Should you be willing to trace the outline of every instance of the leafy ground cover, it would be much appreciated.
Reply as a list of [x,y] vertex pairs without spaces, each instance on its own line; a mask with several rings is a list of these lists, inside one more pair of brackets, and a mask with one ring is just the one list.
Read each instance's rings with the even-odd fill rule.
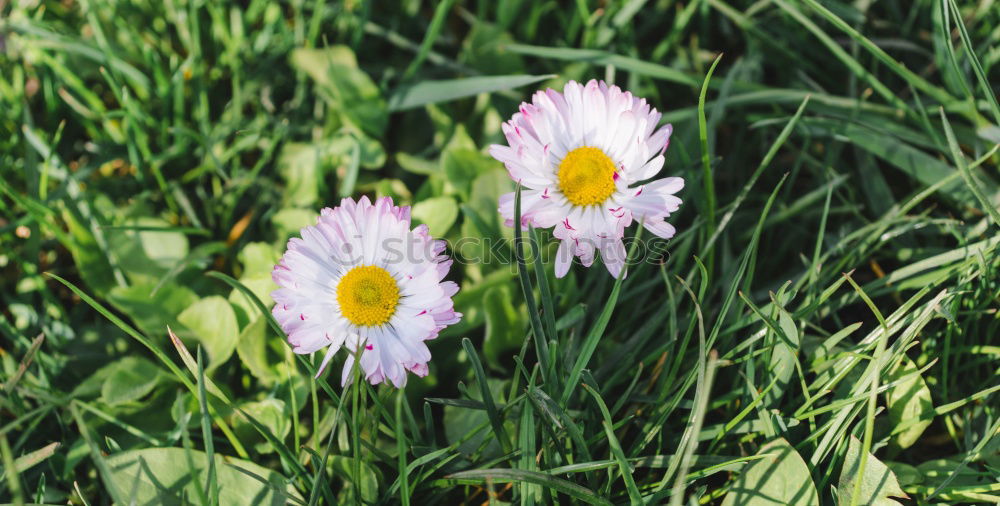
[[[1000,10],[993,1],[642,0],[373,2],[249,1],[0,0],[0,457],[0,500],[32,503],[548,504],[913,504],[1000,503],[1000,255],[1000,113],[994,84],[1000,65]],[[600,265],[553,278],[549,232],[525,232],[526,245],[498,220],[495,201],[514,184],[484,148],[502,139],[500,125],[534,89],[602,78],[647,98],[675,126],[664,173],[686,178],[675,239],[635,241],[629,277],[617,283]],[[295,357],[269,317],[270,271],[288,239],[341,196],[391,196],[450,244],[462,321],[431,343],[430,374],[400,390],[384,386],[343,391],[337,376],[343,353],[320,379],[311,379],[321,357]]]

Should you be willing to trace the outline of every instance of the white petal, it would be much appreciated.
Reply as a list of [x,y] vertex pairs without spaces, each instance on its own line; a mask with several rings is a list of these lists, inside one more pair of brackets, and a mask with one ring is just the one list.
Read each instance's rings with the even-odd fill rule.
[[625,273],[624,268],[626,257],[626,252],[622,241],[613,241],[601,245],[601,254],[602,260],[613,277],[617,278]]
[[573,256],[570,245],[572,241],[568,240],[561,240],[555,258],[555,274],[556,278],[562,278],[567,274],[572,262]]

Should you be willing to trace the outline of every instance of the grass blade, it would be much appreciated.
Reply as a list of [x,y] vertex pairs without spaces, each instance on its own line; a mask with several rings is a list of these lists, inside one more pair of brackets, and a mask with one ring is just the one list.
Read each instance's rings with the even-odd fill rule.
[[951,126],[942,108],[939,112],[953,160],[967,185],[988,215],[992,218],[994,224],[1000,227],[1000,213],[983,192],[970,170],[963,154],[958,144]]
[[[697,435],[700,431],[705,415],[718,361],[717,354],[713,349],[709,355],[707,363],[704,368],[704,372],[700,376],[695,396],[695,407],[691,417],[693,421],[691,434]],[[678,474],[673,487],[671,497],[671,506],[678,506],[682,504],[687,476],[698,441],[698,437],[691,437],[683,451]]]
[[497,409],[492,396],[484,369],[472,343],[468,338],[462,338],[462,346],[472,363],[474,372],[476,376],[480,388],[487,414],[497,439],[500,443],[504,454],[511,453],[511,443]]
[[546,337],[550,340],[557,339],[558,335],[555,317],[556,307],[545,270],[545,266],[543,260],[541,239],[537,230],[533,227],[529,226],[529,230],[534,254],[534,270],[535,278],[539,288],[539,292],[541,300],[541,308]]
[[783,0],[773,0],[775,4],[787,13],[796,21],[818,38],[834,57],[845,65],[854,75],[868,83],[875,92],[897,108],[906,109],[906,104],[887,87],[842,48],[839,43],[827,34],[795,7]]
[[586,384],[583,384],[584,389],[593,396],[598,406],[603,417],[602,425],[610,447],[612,455],[618,464],[621,475],[625,483],[628,494],[631,504],[642,504],[642,498],[637,486],[632,475],[632,469],[625,456],[618,439],[615,434],[613,428],[614,424],[609,411],[605,403],[598,392]]
[[421,43],[415,57],[403,73],[403,81],[407,80],[415,74],[420,68],[430,52],[439,35],[445,19],[455,2],[455,0],[444,0],[439,2],[435,10],[434,15]]
[[39,334],[31,343],[27,351],[21,361],[16,371],[3,385],[3,390],[8,396],[23,376],[32,362],[34,357],[44,340],[44,334]]
[[[706,115],[705,110],[705,102],[709,83],[713,73],[723,55],[719,54],[713,62],[703,81],[698,102],[698,116],[699,138],[702,153],[701,157],[703,173],[703,180],[705,195],[705,202],[707,213],[706,237],[714,236],[715,226],[716,200],[713,176],[711,166],[711,156],[708,139]],[[711,259],[708,264],[711,265]]]
[[598,66],[610,65],[622,70],[633,72],[653,78],[694,87],[700,85],[698,80],[682,72],[667,66],[648,62],[633,58],[593,49],[585,49],[535,46],[519,44],[510,44],[505,46],[506,50],[515,53],[550,59],[589,63]]
[[410,502],[410,489],[407,462],[407,441],[403,429],[402,413],[405,400],[404,389],[398,389],[396,397],[396,433],[398,457],[398,468],[399,474],[398,481],[400,485],[400,501],[403,506],[409,506]]
[[481,469],[465,471],[451,474],[436,482],[442,485],[496,483],[514,483],[521,482],[537,484],[550,489],[567,495],[573,498],[589,504],[604,506],[609,506],[613,503],[601,497],[591,490],[564,479],[556,478],[544,472],[497,468],[495,469]]
[[412,109],[426,105],[450,101],[486,93],[508,90],[532,84],[555,77],[554,75],[505,75],[503,76],[479,76],[449,80],[426,80],[416,83],[403,85],[394,90],[388,99],[388,105],[389,111],[394,112]]
[[555,385],[554,374],[549,374],[553,367],[548,352],[547,339],[539,315],[530,280],[530,275],[527,268],[524,247],[523,231],[521,225],[521,187],[519,183],[515,191],[514,222],[514,235],[515,257],[517,264],[519,280],[525,300],[537,356],[546,384]]
[[215,454],[214,445],[211,428],[211,422],[207,404],[207,394],[205,388],[205,377],[202,356],[202,350],[200,345],[197,350],[197,358],[198,400],[201,413],[201,425],[204,444],[208,462],[206,481],[206,490],[208,491],[210,504],[217,504],[219,496],[219,485],[216,474],[215,463]]
[[946,105],[956,101],[947,91],[932,84],[928,81],[910,70],[889,55],[880,47],[857,31],[847,23],[821,4],[816,0],[802,0],[807,5],[829,22],[847,35],[888,67],[915,88],[922,91],[936,100]]
[[987,76],[974,50],[973,45],[966,28],[962,21],[962,17],[954,0],[942,0],[942,2],[947,2],[948,6],[942,6],[946,9],[950,8],[952,14],[963,44],[974,72],[993,113],[996,124],[1000,126],[1000,105]]
[[626,276],[626,269],[633,261],[642,237],[643,227],[637,227],[637,231],[626,257],[625,265],[615,283],[602,311],[584,340],[582,346],[565,385],[560,400],[560,405],[565,406],[579,381],[582,371],[588,364],[599,343],[610,320],[620,294],[622,284]]

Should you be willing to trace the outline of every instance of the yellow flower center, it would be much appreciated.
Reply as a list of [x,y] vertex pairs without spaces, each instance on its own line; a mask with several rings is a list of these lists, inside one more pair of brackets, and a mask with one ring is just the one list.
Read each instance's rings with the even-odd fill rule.
[[584,146],[575,149],[568,153],[559,164],[558,175],[559,188],[573,205],[584,206],[601,204],[613,194],[616,188],[614,178],[615,166],[612,160],[599,148]]
[[359,266],[350,270],[337,285],[336,294],[341,313],[351,322],[359,326],[377,326],[387,323],[394,313],[400,298],[399,288],[395,280],[385,269],[375,266]]

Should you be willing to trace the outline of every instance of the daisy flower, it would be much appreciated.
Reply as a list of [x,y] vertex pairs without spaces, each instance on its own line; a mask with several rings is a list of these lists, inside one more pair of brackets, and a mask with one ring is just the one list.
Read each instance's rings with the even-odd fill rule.
[[350,351],[342,373],[342,385],[350,381],[355,356],[361,347],[360,364],[368,381],[376,385],[387,379],[399,388],[405,385],[408,371],[422,377],[426,376],[431,355],[425,343],[447,326],[458,322],[462,315],[454,310],[452,297],[459,289],[453,281],[443,281],[452,263],[443,253],[446,242],[430,238],[426,224],[410,229],[410,208],[394,206],[391,198],[380,198],[374,204],[365,196],[357,202],[349,198],[343,199],[339,207],[322,209],[316,225],[301,229],[301,238],[291,238],[284,254],[271,276],[279,288],[270,294],[276,303],[272,311],[296,354],[309,354],[327,347],[319,372],[342,346]]
[[[656,129],[661,115],[644,100],[607,83],[592,80],[585,85],[572,81],[566,84],[562,93],[551,89],[536,92],[531,103],[522,103],[518,112],[502,126],[508,145],[491,145],[490,154],[505,165],[512,179],[523,185],[521,227],[552,228],[554,236],[561,241],[555,261],[555,276],[563,278],[576,256],[589,268],[598,252],[610,273],[616,278],[623,273],[626,254],[622,240],[625,230],[635,219],[658,237],[671,238],[676,229],[664,219],[679,208],[681,201],[675,194],[685,185],[681,177],[670,177],[652,180],[662,169],[672,127],[668,125]],[[514,225],[514,192],[500,196],[499,211],[509,227]]]

